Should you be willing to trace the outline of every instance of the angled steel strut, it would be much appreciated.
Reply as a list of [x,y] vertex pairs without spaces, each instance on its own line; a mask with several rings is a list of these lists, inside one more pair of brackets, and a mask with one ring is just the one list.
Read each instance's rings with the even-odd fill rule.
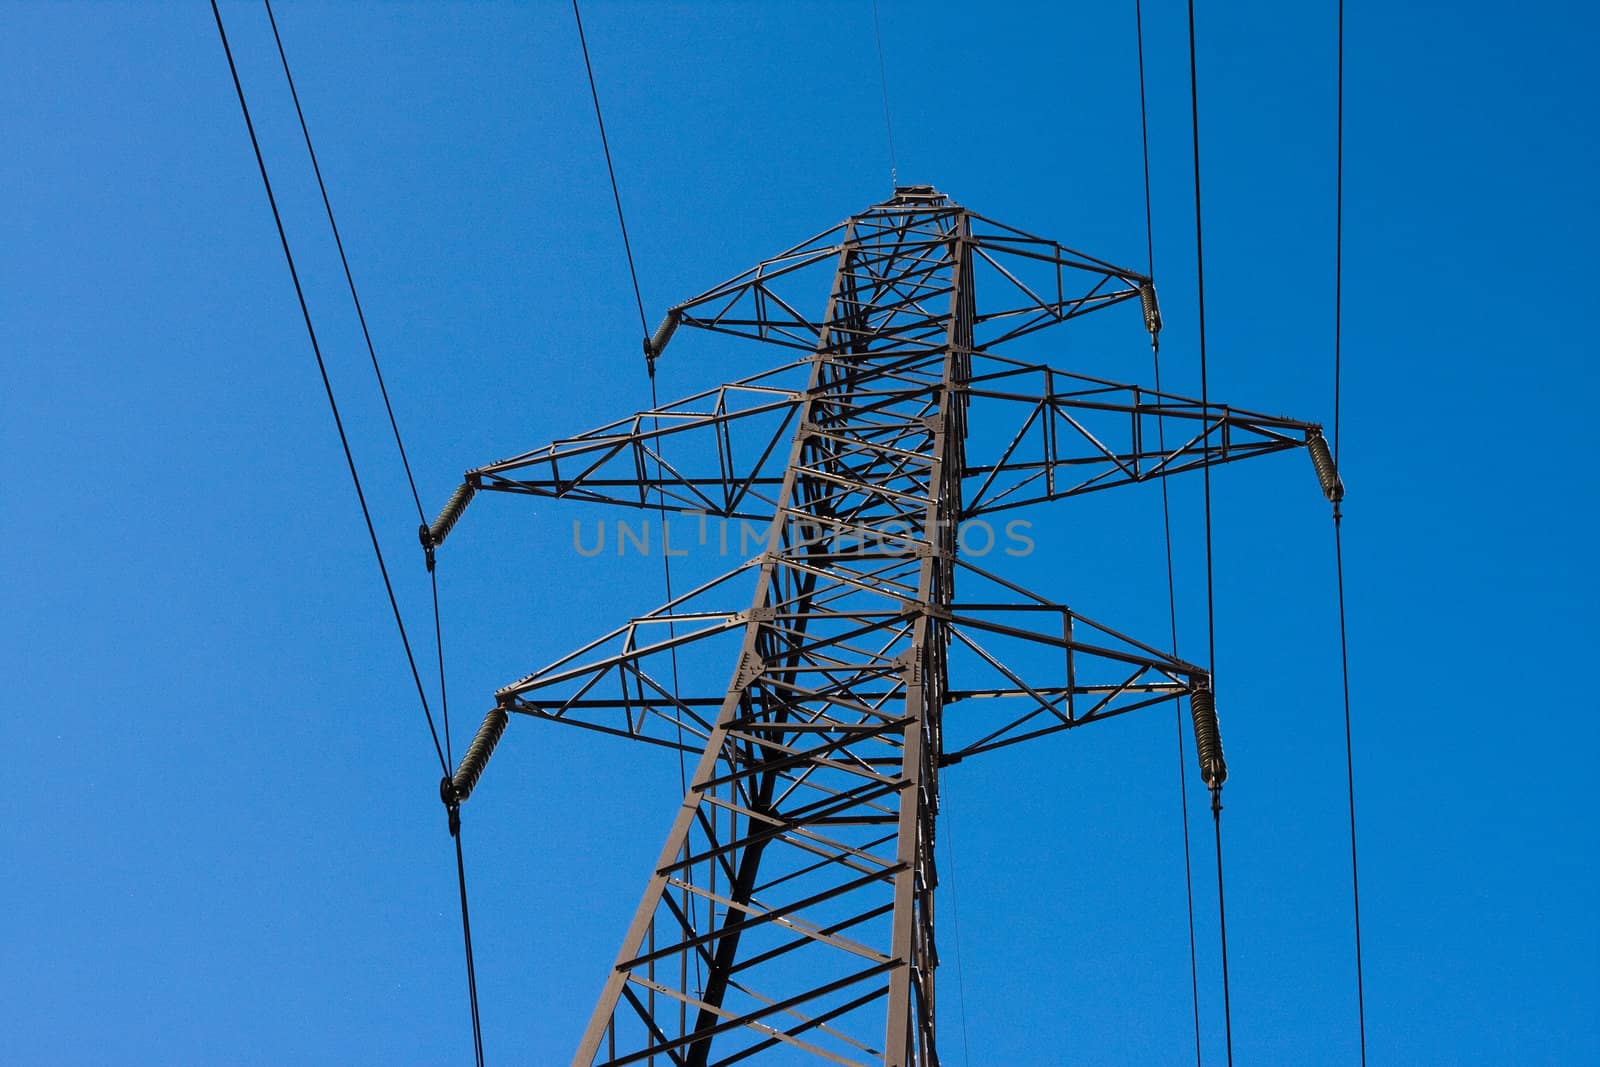
[[[1153,339],[1161,324],[1150,279],[968,212],[928,186],[915,186],[672,310],[649,343],[654,359],[681,326],[746,336],[800,352],[790,364],[474,470],[422,538],[431,556],[477,490],[654,508],[660,504],[739,522],[750,556],[731,571],[498,691],[496,708],[697,753],[693,777],[573,1062],[576,1067],[649,1063],[705,1067],[762,1059],[901,1067],[936,1065],[935,820],[940,769],[962,758],[1159,703],[1190,697],[1208,786],[1225,777],[1208,674],[960,558],[962,519],[1308,445],[1325,493],[1343,492],[1316,426],[1089,378],[996,354],[1002,342],[1120,302],[1138,302]],[[668,682],[670,656],[731,661],[731,678],[722,692],[679,692]],[[969,456],[969,424],[1000,445]],[[1155,420],[1183,429],[1158,448]]]

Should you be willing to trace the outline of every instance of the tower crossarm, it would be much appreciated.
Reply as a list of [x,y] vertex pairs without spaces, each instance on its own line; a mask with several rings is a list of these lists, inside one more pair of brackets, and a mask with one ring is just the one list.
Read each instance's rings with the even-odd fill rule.
[[[821,233],[670,309],[651,342],[651,356],[659,355],[679,325],[743,337],[810,352],[822,344],[855,334],[861,340],[896,341],[898,330],[916,327],[902,316],[908,310],[932,319],[951,296],[949,272],[945,269],[953,217],[962,217],[962,244],[971,256],[968,281],[985,294],[983,306],[970,311],[974,343],[989,347],[1099,309],[1146,297],[1154,307],[1149,277],[954,206],[937,194],[900,190],[895,199]],[[872,314],[883,322],[840,323],[798,309],[820,309],[848,235],[864,224],[893,231],[893,240],[855,249],[848,270],[852,286],[874,291]]]
[[[840,656],[855,643],[897,638],[908,618],[927,613],[948,636],[950,681],[941,765],[1187,696],[1210,683],[1204,670],[964,560],[956,559],[956,577],[967,596],[947,606],[919,603],[911,591],[881,610],[853,609],[844,628],[784,643],[816,677],[806,681],[797,669],[787,678],[787,698],[838,704],[875,715],[898,690],[892,675],[839,674]],[[728,598],[761,564],[757,558],[620,627],[496,692],[498,703],[505,710],[685,752],[701,753],[711,734],[723,693],[679,691],[673,680],[674,660],[690,678],[703,674],[699,667],[736,657],[744,631],[754,620],[773,634],[790,632],[803,617],[798,596],[755,611],[711,608],[710,603]],[[880,567],[857,569],[858,582],[869,586],[903,568],[911,557],[884,544],[866,549],[883,553]]]
[[987,429],[981,442],[975,433],[968,441],[968,462],[964,469],[964,518],[1175,475],[1200,468],[1300,448],[1316,449],[1323,433],[1316,423],[1262,414],[1133,385],[1117,383],[1039,365],[1025,365],[983,353],[974,355],[974,374],[966,389],[976,418]]
[[1027,589],[968,560],[956,560],[956,574],[963,596],[949,606],[944,622],[949,644],[948,667],[950,678],[944,727],[943,764],[1179,699],[1212,687],[1208,671]]
[[809,371],[804,360],[718,387],[466,472],[466,481],[480,490],[654,509],[687,510],[728,518],[769,519],[773,513]]
[[696,754],[703,751],[726,691],[682,692],[678,680],[681,675],[696,680],[715,673],[738,654],[752,611],[727,606],[746,599],[760,561],[753,559],[586,644],[559,659],[497,690],[496,705],[508,711]]
[[974,213],[969,213],[974,287],[983,294],[982,304],[975,316],[975,343],[991,349],[1009,340],[1114,305],[1143,298],[1154,309],[1154,289],[1148,276],[1085,254]]
[[800,310],[818,287],[826,293],[849,230],[849,223],[841,223],[670,309],[655,335],[652,354],[658,356],[678,324],[745,337],[811,353],[817,349],[825,327],[824,321]]
[[[478,490],[656,510],[660,508],[728,519],[769,521],[779,508],[778,492],[784,484],[791,444],[804,411],[814,416],[807,427],[819,457],[818,478],[839,480],[839,472],[864,459],[875,459],[887,473],[897,456],[901,462],[915,458],[913,434],[927,427],[908,427],[895,409],[910,404],[936,411],[942,350],[911,345],[896,357],[864,365],[838,353],[824,353],[706,391],[466,472],[465,483]],[[847,377],[852,386],[848,401],[833,395],[833,381]],[[821,365],[823,385],[807,385],[817,364]]]

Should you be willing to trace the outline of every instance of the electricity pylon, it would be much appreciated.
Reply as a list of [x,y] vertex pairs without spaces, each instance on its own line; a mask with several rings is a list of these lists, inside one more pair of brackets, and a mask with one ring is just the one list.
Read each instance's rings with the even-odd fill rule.
[[[512,712],[585,727],[697,754],[692,778],[573,1062],[576,1067],[642,1063],[697,1067],[749,1061],[936,1066],[935,830],[941,768],[983,752],[1188,696],[1205,783],[1215,790],[1225,776],[1208,673],[963,559],[963,523],[996,513],[1281,450],[1310,447],[1325,494],[1341,492],[1319,427],[1099,380],[999,355],[1006,340],[1125,302],[1140,306],[1153,341],[1161,326],[1151,279],[978,216],[926,186],[914,186],[672,310],[645,347],[652,362],[682,325],[752,338],[801,353],[787,365],[473,471],[422,539],[431,557],[478,489],[697,514],[702,544],[713,516],[726,549],[729,520],[752,555],[738,567],[504,688],[443,797],[452,808],[468,796]],[[696,685],[718,658],[733,665],[725,691],[679,690],[678,676]],[[831,275],[818,317],[795,294]]]

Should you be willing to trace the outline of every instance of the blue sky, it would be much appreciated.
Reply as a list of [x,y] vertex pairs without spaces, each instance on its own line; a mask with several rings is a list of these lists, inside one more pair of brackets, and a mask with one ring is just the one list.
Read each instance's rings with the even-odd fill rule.
[[[0,586],[6,752],[0,1059],[15,1063],[434,1063],[470,1056],[453,871],[431,756],[206,5],[7,4],[0,44],[0,469],[9,505]],[[1596,140],[1590,8],[1353,4],[1348,15],[1344,480],[1370,1051],[1374,1063],[1576,1063],[1600,1060],[1594,752],[1592,424]],[[562,5],[323,5],[282,1],[277,12],[426,504],[436,508],[466,468],[611,420],[648,403],[634,310],[570,10]],[[1160,711],[1021,746],[947,772],[943,870],[954,891],[940,986],[946,1063],[1176,1063],[1192,1042],[1173,719]],[[1352,1063],[1356,1042],[1331,525],[1307,461],[1287,454],[1216,474],[1217,674],[1231,777],[1225,813],[1234,1040],[1239,1063]],[[649,314],[883,198],[890,186],[869,3],[616,5],[596,1],[585,16]],[[884,43],[901,180],[930,182],[982,213],[1137,269],[1145,252],[1132,5],[918,5],[882,0]],[[1332,415],[1333,6],[1249,3],[1199,12],[1211,396],[1245,407],[1328,422]],[[618,741],[519,719],[465,812],[486,1051],[495,1062],[564,1063],[598,992],[678,799],[676,762]],[[585,561],[570,550],[570,523],[590,510],[481,498],[445,549],[441,573],[458,735],[477,721],[493,690],[660,600],[658,560]],[[414,638],[430,635],[410,505],[258,5],[226,5],[230,33]],[[1150,486],[1065,505],[1040,522],[1040,550],[1020,572],[1030,586],[1156,642],[1166,631],[1158,494]],[[1156,257],[1168,387],[1198,390],[1183,7],[1147,4]],[[1148,382],[1149,350],[1134,313],[1039,335],[1027,351],[1059,366]],[[773,353],[680,334],[660,367],[663,399],[771,366]],[[1201,659],[1205,616],[1198,483],[1175,484],[1180,650]],[[1205,1058],[1221,1063],[1221,1013],[1209,829],[1194,815]]]

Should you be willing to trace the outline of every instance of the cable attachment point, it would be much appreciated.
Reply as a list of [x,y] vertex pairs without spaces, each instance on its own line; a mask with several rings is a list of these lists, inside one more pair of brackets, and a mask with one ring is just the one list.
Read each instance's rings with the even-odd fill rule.
[[419,540],[424,548],[426,569],[430,574],[435,570],[436,560],[435,547],[431,539],[430,527],[425,523],[419,525]]
[[1307,443],[1308,451],[1320,485],[1325,496],[1335,507],[1336,513],[1345,491],[1327,443],[1320,429],[1308,430]]
[[1151,338],[1153,350],[1159,350],[1159,334],[1162,328],[1162,322],[1153,281],[1145,280],[1139,286],[1139,296],[1145,324]]
[[440,797],[447,810],[449,821],[448,825],[450,834],[453,838],[459,836],[460,824],[460,800],[455,791],[453,778],[449,776],[443,776],[440,783]]
[[1195,680],[1196,686],[1190,693],[1191,714],[1195,736],[1196,750],[1203,781],[1212,792],[1214,806],[1220,805],[1220,789],[1228,774],[1222,749],[1214,696],[1209,675]]

